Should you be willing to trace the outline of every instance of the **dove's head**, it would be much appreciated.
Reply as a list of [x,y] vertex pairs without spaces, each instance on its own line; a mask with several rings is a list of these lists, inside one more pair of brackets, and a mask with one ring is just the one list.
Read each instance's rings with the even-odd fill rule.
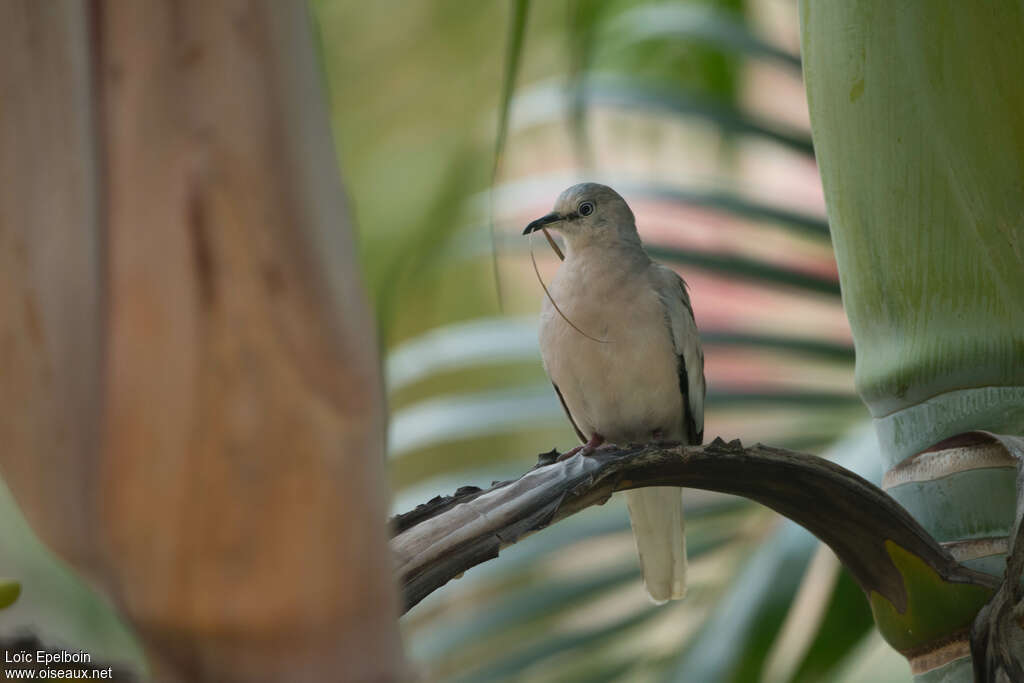
[[607,186],[595,183],[581,183],[565,190],[558,198],[552,212],[530,223],[523,232],[524,236],[542,228],[555,229],[564,236],[570,252],[592,245],[603,246],[640,245],[633,214],[626,202],[616,191]]

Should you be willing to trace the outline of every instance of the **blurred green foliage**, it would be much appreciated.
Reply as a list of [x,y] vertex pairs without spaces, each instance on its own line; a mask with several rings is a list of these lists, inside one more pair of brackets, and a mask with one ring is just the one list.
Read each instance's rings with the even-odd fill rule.
[[[708,358],[708,435],[749,439],[835,455],[869,475],[874,436],[862,429],[830,449],[830,444],[868,416],[852,388],[853,352],[841,305],[800,84],[796,6],[787,0],[653,2],[640,0],[466,3],[442,0],[365,5],[338,0],[316,0],[341,162],[358,229],[363,267],[378,313],[389,384],[391,467],[396,509],[404,510],[438,493],[515,476],[532,464],[536,453],[575,443],[541,368],[534,327],[540,296],[520,227],[547,209],[562,187],[583,178],[609,182],[630,200],[651,255],[680,268],[689,282]],[[745,501],[693,492],[686,496],[693,586],[687,601],[653,608],[643,594],[625,512],[616,499],[527,539],[428,598],[402,620],[411,654],[431,680],[858,680],[868,660],[877,680],[906,680],[907,664],[875,638],[864,596],[840,569],[809,570],[818,543],[806,532]],[[813,624],[780,636],[795,613],[794,599]],[[544,244],[537,253],[547,278],[555,266]]]
[[8,579],[0,579],[0,609],[8,607],[15,602],[20,595],[21,591],[21,586],[19,582]]

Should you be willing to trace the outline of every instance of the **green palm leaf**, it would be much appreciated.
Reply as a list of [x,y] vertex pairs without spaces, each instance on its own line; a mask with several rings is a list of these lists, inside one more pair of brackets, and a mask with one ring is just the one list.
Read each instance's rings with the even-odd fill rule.
[[558,83],[543,83],[522,89],[512,103],[517,116],[513,123],[516,128],[554,123],[565,118],[567,94],[579,98],[588,107],[601,107],[649,113],[659,113],[683,118],[704,120],[714,124],[729,133],[754,136],[772,141],[798,154],[813,158],[813,147],[809,133],[789,129],[784,125],[769,122],[726,103],[695,92],[680,90],[669,85],[648,81],[639,81],[608,73],[589,74],[571,93]]
[[642,5],[623,13],[609,22],[607,30],[602,36],[602,43],[610,49],[620,49],[649,41],[662,41],[675,43],[692,41],[713,46],[728,53],[775,61],[799,75],[801,64],[799,55],[788,52],[761,38],[751,32],[742,17],[711,5],[693,3],[672,5]]

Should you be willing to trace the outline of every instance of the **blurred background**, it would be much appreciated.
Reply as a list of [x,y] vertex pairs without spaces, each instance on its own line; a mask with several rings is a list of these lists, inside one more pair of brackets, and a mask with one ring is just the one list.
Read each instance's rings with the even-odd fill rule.
[[[518,476],[545,450],[570,448],[576,440],[543,372],[535,338],[541,296],[521,227],[548,211],[562,189],[583,179],[610,183],[630,202],[651,255],[676,268],[688,282],[706,353],[707,437],[742,438],[830,456],[877,480],[867,413],[853,391],[853,347],[842,305],[812,146],[800,70],[798,9],[795,0],[466,2],[381,2],[369,6],[338,0],[313,3],[320,26],[341,163],[359,232],[360,247],[387,357],[393,511],[405,511],[437,494]],[[827,549],[768,510],[727,496],[691,492],[686,496],[692,589],[687,601],[654,608],[644,595],[624,506],[615,499],[526,540],[431,596],[402,619],[407,647],[428,678],[440,680],[850,680],[908,680],[907,663],[876,636],[864,597]],[[543,277],[550,281],[558,261],[543,239],[532,244]]]
[[[574,446],[575,438],[544,374],[536,342],[536,319],[542,294],[521,227],[547,211],[563,188],[585,179],[611,184],[630,202],[650,255],[676,268],[688,282],[705,349],[708,396],[705,436],[764,443],[825,455],[877,481],[874,435],[853,386],[854,353],[841,301],[801,81],[796,0],[743,0],[482,2],[313,0],[338,151],[385,356],[389,409],[389,469],[395,513],[442,493],[517,476],[534,464],[537,453]],[[644,593],[624,505],[615,498],[527,539],[430,596],[402,618],[409,655],[427,680],[901,681],[910,679],[907,663],[878,638],[861,591],[813,536],[764,509],[736,498],[694,491],[686,496],[692,587],[687,601],[654,607]],[[36,541],[5,490],[0,490],[3,572],[34,588],[0,616],[0,630],[7,634],[28,628],[116,661],[142,661],[134,639],[108,606]],[[539,238],[532,245],[543,278],[550,280],[559,262]]]

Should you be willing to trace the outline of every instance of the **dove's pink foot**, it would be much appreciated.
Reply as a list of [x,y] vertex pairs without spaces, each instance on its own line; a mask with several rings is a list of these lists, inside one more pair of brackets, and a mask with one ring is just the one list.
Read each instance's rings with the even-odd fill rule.
[[558,462],[574,456],[579,453],[585,456],[591,453],[604,443],[604,437],[595,432],[587,443],[576,447],[560,455],[557,459]]

